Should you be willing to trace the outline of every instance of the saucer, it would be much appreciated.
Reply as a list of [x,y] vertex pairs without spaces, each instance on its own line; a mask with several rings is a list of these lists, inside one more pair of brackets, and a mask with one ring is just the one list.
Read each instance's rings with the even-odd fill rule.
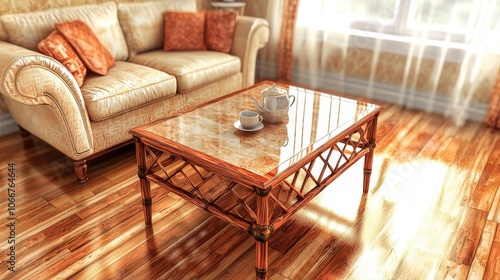
[[264,126],[265,125],[261,122],[259,122],[257,126],[253,128],[243,128],[241,125],[240,121],[239,120],[234,123],[234,127],[235,127],[240,130],[245,131],[257,131],[263,128]]

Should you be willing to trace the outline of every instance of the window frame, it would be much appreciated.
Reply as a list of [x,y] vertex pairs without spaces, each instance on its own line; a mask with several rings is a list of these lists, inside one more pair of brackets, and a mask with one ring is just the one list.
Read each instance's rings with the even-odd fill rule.
[[[469,47],[466,43],[466,32],[452,32],[437,28],[423,29],[410,28],[410,15],[413,2],[419,0],[398,0],[395,5],[394,18],[388,21],[373,19],[358,19],[351,21],[350,26],[349,35],[355,37],[351,41],[362,41],[366,43],[357,46],[367,49],[373,49],[377,48],[382,51],[394,53],[407,54],[407,49],[410,44],[424,46],[423,56],[432,59],[440,56],[443,48],[447,50],[447,61],[453,61],[458,62],[462,61],[465,52]],[[382,43],[376,42],[382,40]]]

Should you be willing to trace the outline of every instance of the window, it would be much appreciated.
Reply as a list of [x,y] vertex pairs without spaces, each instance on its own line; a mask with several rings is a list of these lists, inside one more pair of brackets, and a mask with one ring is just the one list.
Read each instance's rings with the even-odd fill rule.
[[434,59],[446,53],[446,61],[457,62],[462,61],[466,50],[472,48],[477,48],[477,42],[485,42],[493,38],[497,38],[500,27],[500,0],[388,0],[384,1],[362,0],[308,0],[299,2],[298,14],[296,24],[297,32],[314,34],[316,39],[327,44],[339,44],[344,41],[348,45],[368,49],[376,49],[380,51],[406,55],[412,47],[422,53],[424,57]]
[[389,35],[417,37],[434,40],[444,40],[450,42],[464,43],[467,32],[475,32],[479,29],[483,31],[493,30],[498,24],[498,16],[500,12],[500,1],[496,0],[390,0],[384,1],[362,0],[353,1],[349,0],[310,0],[302,1],[299,10],[300,15],[297,21],[298,26],[315,26],[318,30],[331,31],[342,29],[350,29],[357,34],[361,31],[372,32]]
[[[474,21],[481,20],[481,10],[487,7],[492,8],[481,4],[486,1],[461,0],[418,0],[416,1],[411,1],[409,16],[409,25],[415,28],[423,28],[446,29],[458,31],[472,25],[477,25]],[[496,9],[498,10],[499,5],[496,5]],[[498,11],[494,14],[498,15]],[[488,26],[492,28],[495,26]]]

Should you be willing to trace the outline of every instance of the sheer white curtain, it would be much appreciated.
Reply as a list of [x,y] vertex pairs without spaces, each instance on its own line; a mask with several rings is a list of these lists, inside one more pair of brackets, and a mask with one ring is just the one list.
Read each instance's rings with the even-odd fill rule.
[[498,72],[500,47],[500,0],[395,0],[383,1],[361,0],[303,0],[299,2],[294,37],[294,68],[292,80],[315,88],[326,89],[365,95],[372,98],[395,102],[404,105],[442,113],[452,117],[458,126],[467,119],[484,120],[492,87]]

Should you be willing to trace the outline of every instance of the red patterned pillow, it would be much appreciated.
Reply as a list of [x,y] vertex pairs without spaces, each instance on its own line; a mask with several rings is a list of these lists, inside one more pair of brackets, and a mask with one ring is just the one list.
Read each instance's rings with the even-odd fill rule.
[[71,21],[55,24],[56,29],[60,32],[73,47],[87,67],[94,72],[101,75],[106,75],[108,71],[115,63],[114,59],[106,48],[101,43],[92,30],[83,22],[79,20]]
[[177,50],[206,50],[204,39],[205,27],[205,12],[165,12],[164,17],[165,21],[164,26],[164,51]]
[[226,53],[230,52],[232,46],[236,22],[236,14],[231,12],[221,12],[211,11],[206,13],[206,32],[205,36],[206,44],[207,49]]
[[58,31],[54,30],[45,38],[37,44],[38,49],[44,54],[52,57],[58,61],[66,67],[71,73],[75,78],[79,87],[82,86],[85,79],[87,73],[87,69],[75,51],[68,42]]

